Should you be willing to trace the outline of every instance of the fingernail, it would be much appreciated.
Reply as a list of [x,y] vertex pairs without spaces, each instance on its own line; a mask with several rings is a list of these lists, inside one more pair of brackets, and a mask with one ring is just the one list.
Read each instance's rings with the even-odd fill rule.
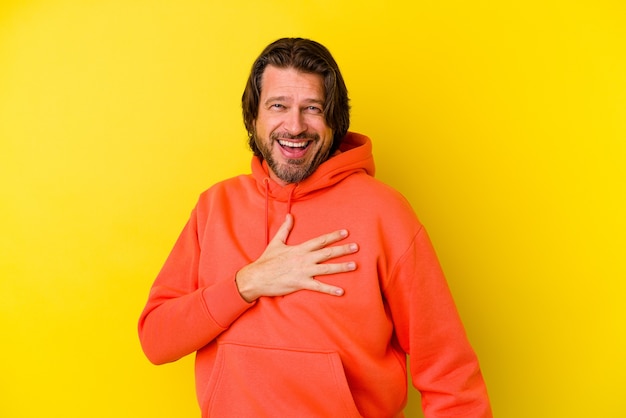
[[344,294],[344,290],[342,289],[336,289],[335,291],[334,289],[334,294],[338,296],[340,296]]
[[351,243],[349,247],[351,251],[356,252],[358,249],[358,245],[354,243],[352,245]]
[[349,262],[348,265],[348,269],[351,270],[355,270],[356,268],[356,263],[354,262]]
[[347,237],[348,235],[348,231],[346,230],[342,230],[341,229],[340,234],[343,237]]

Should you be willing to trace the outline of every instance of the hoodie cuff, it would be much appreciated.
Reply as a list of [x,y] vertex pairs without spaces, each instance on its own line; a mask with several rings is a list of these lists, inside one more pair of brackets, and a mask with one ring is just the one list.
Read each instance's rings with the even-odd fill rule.
[[213,319],[217,325],[224,329],[226,329],[242,314],[257,302],[248,303],[241,297],[234,279],[220,282],[203,290],[203,296],[206,307],[209,314]]

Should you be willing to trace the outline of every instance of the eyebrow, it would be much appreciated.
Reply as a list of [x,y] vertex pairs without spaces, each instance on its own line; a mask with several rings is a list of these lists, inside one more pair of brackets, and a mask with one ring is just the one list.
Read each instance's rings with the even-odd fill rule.
[[[264,102],[264,104],[268,104],[274,102],[291,102],[291,99],[287,96],[275,96],[267,98]],[[306,99],[305,98],[304,103],[309,104],[318,104],[323,106],[325,102],[323,101],[325,100],[310,98],[312,99]]]

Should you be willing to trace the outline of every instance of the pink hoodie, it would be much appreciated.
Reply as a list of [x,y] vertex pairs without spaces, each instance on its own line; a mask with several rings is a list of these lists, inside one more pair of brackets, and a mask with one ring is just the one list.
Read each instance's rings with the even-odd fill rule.
[[[254,157],[251,175],[243,175],[221,182],[203,193],[153,286],[139,322],[139,336],[147,357],[156,364],[171,362],[196,351],[196,389],[203,417],[402,417],[407,395],[406,354],[411,355],[411,374],[415,387],[421,391],[425,417],[492,417],[487,393],[475,354],[469,344],[429,238],[407,201],[396,191],[373,178],[374,165],[369,138],[349,132],[339,151],[303,182],[282,187],[269,179],[267,166]],[[234,279],[237,271],[259,257],[289,212],[293,214],[295,222],[287,243],[296,244],[337,229],[348,229],[350,242],[358,242],[360,250],[348,258],[357,262],[358,270],[320,278],[346,290],[340,298],[305,290],[277,298],[264,297],[249,305],[239,296]]]

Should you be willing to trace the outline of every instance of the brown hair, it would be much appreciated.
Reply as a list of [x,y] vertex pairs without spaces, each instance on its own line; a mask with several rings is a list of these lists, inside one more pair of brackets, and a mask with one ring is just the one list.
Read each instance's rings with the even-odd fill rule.
[[279,68],[293,68],[302,72],[319,74],[323,77],[325,94],[324,115],[326,123],[333,131],[333,142],[330,152],[334,152],[339,146],[349,127],[350,119],[349,113],[350,109],[347,89],[337,64],[327,48],[315,41],[299,38],[283,38],[275,41],[266,47],[253,64],[242,98],[242,108],[244,124],[248,132],[249,146],[256,156],[262,156],[254,141],[254,122],[258,115],[262,76],[265,69],[269,64]]

